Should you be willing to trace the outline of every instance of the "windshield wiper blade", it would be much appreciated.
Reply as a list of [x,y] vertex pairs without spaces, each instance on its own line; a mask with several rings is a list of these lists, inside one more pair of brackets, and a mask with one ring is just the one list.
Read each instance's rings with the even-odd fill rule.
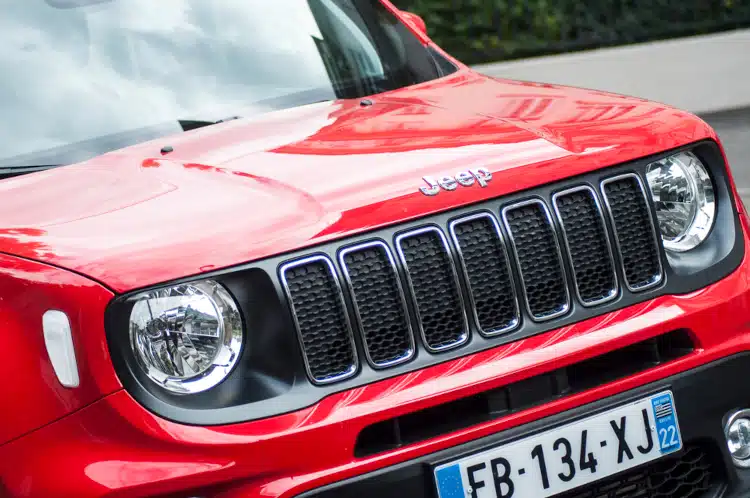
[[12,166],[8,166],[0,167],[0,179],[10,178],[15,176],[19,176],[31,173],[42,171],[59,167],[64,165],[58,164],[52,165],[34,165]]
[[234,120],[241,119],[241,116],[232,116],[224,118],[217,120],[204,120],[182,119],[178,120],[179,125],[180,125],[184,132],[200,128],[214,125]]

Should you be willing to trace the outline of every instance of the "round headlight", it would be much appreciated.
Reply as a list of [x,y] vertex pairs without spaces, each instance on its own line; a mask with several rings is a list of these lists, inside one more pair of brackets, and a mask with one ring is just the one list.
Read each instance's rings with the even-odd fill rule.
[[676,252],[683,252],[693,249],[706,239],[714,223],[716,210],[713,185],[705,167],[695,155],[689,152],[682,152],[650,164],[647,169],[647,179],[656,211],[658,223],[665,249]]
[[198,393],[214,387],[227,377],[239,358],[242,345],[242,326],[240,313],[231,295],[217,282],[207,280],[146,292],[138,296],[131,312],[129,325],[131,345],[138,363],[150,379],[164,388],[175,393]]

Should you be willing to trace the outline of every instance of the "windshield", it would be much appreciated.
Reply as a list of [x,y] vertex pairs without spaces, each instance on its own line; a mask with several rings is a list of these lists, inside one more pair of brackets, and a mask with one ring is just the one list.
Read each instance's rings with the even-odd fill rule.
[[0,167],[71,164],[108,151],[234,117],[244,117],[270,110],[340,98],[357,98],[438,78],[446,63],[429,50],[377,0],[0,0],[0,73],[1,138]]

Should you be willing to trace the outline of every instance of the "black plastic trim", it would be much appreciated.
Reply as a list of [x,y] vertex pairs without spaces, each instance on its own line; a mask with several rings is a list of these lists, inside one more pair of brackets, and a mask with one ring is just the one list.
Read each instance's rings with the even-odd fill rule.
[[[300,494],[298,498],[363,498],[393,496],[393,490],[398,489],[400,495],[416,498],[435,498],[432,468],[444,463],[540,433],[608,410],[668,389],[673,391],[682,436],[686,446],[697,443],[710,446],[714,451],[715,464],[722,472],[723,484],[716,487],[711,495],[699,497],[741,498],[750,496],[750,470],[739,470],[733,466],[724,440],[723,423],[726,416],[737,408],[750,405],[750,383],[737,383],[737,379],[750,378],[750,353],[743,353],[716,361],[665,379],[546,418],[542,419],[463,444]],[[696,393],[700,393],[700,401],[696,402]]]
[[[621,165],[613,166],[551,184],[439,213],[427,217],[227,269],[177,281],[172,283],[193,281],[199,278],[211,278],[224,284],[237,300],[243,315],[246,337],[242,357],[229,378],[208,392],[189,396],[171,395],[148,380],[135,365],[129,343],[127,326],[132,296],[145,290],[141,289],[116,298],[109,306],[106,315],[106,330],[113,362],[121,382],[134,398],[148,409],[164,418],[185,424],[206,425],[228,424],[260,419],[294,411],[310,406],[330,395],[509,343],[617,310],[664,295],[689,293],[725,278],[740,265],[745,251],[741,227],[721,153],[715,141],[703,141]],[[436,354],[429,353],[420,337],[416,337],[416,354],[410,362],[379,371],[363,361],[356,376],[341,382],[324,386],[313,386],[307,377],[290,310],[278,278],[278,270],[283,264],[314,255],[324,255],[338,263],[338,250],[342,247],[375,240],[384,242],[395,254],[394,239],[399,233],[436,225],[447,237],[450,221],[480,212],[490,212],[498,221],[503,207],[531,198],[543,198],[549,207],[553,193],[586,184],[597,191],[602,179],[634,171],[643,179],[646,166],[657,159],[682,150],[692,150],[705,164],[714,182],[718,217],[710,235],[694,254],[679,257],[667,256],[660,243],[659,248],[665,276],[659,286],[635,294],[623,288],[617,298],[603,305],[586,308],[573,298],[567,315],[542,323],[535,323],[521,306],[521,325],[511,332],[491,338],[482,337],[470,319],[470,340],[460,347]],[[569,290],[574,288],[568,255],[563,246],[563,259]],[[359,358],[365,358],[361,337],[354,335]],[[411,301],[408,305],[413,330],[419,330]],[[618,253],[614,250],[619,282],[624,282]],[[463,302],[471,303],[464,283],[460,282]],[[521,293],[519,274],[513,269],[517,295]],[[447,243],[455,262],[458,257],[453,241]],[[352,303],[346,291],[345,300],[351,317]],[[395,258],[401,276],[405,275],[402,263]],[[344,281],[340,267],[335,264],[339,280]],[[607,220],[608,235],[612,236],[611,222]]]
[[679,329],[658,336],[535,376],[428,408],[404,414],[368,425],[358,435],[354,450],[355,457],[364,457],[391,450],[453,432],[568,396],[668,363],[694,352],[693,339],[687,330]]

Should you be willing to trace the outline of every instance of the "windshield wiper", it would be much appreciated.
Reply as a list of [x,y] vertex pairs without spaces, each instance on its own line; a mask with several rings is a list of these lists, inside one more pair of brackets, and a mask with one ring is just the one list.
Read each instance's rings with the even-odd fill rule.
[[[47,149],[9,157],[0,160],[0,179],[71,164],[82,162],[102,154],[136,144],[175,134],[242,118],[242,116],[230,116],[219,120],[204,120],[196,119],[172,120],[157,124],[95,137]],[[330,90],[316,89],[259,101],[252,104],[259,110],[250,114],[254,115],[299,106],[331,101]]]
[[58,164],[53,165],[35,165],[13,166],[0,167],[0,179],[4,179],[27,174],[55,168],[62,166]]
[[224,118],[217,120],[202,120],[182,119],[178,120],[179,125],[180,125],[184,132],[208,126],[210,126],[234,120],[241,119],[241,116],[232,116]]

